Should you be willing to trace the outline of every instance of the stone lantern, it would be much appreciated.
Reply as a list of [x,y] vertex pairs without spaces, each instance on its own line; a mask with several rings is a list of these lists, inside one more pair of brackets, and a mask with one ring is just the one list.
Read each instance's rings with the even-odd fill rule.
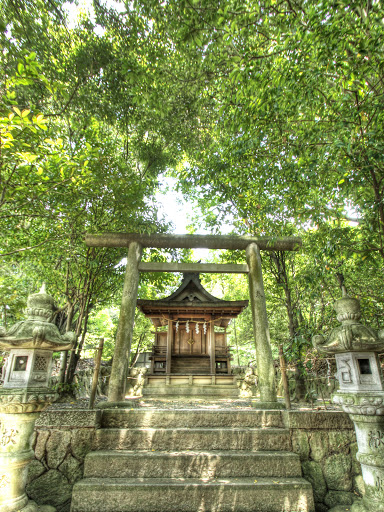
[[75,338],[74,332],[61,335],[52,320],[55,309],[52,297],[46,294],[44,286],[39,293],[29,296],[27,303],[27,319],[17,323],[7,331],[1,327],[0,334],[0,349],[10,351],[5,372],[4,384],[0,390],[0,512],[29,512],[55,510],[49,506],[38,507],[35,502],[29,500],[25,492],[27,477],[27,465],[34,457],[31,442],[35,422],[41,411],[56,399],[58,395],[49,389],[53,352],[72,349]]
[[[334,396],[333,401],[341,406],[344,411],[348,413],[355,426],[358,448],[357,459],[361,464],[363,477],[365,485],[365,495],[363,500],[355,502],[349,509],[354,512],[384,512],[384,381],[377,353],[384,351],[384,332],[377,332],[359,322],[361,316],[359,300],[347,296],[344,288],[342,298],[336,301],[335,308],[340,326],[332,330],[328,339],[321,336],[314,336],[312,340],[314,346],[321,352],[335,355],[340,388]],[[332,512],[345,511],[345,507],[332,508]]]

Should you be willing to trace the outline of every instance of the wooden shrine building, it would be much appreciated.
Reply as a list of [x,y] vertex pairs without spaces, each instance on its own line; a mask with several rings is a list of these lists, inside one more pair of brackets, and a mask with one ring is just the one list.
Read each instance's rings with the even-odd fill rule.
[[227,301],[216,298],[207,292],[200,283],[199,273],[183,273],[184,277],[180,286],[173,294],[166,298],[158,300],[137,300],[137,306],[150,319],[155,327],[155,340],[152,354],[150,375],[203,375],[230,374],[231,370],[230,363],[231,357],[227,342],[227,327],[231,320],[237,317],[248,304],[248,300],[240,301]]

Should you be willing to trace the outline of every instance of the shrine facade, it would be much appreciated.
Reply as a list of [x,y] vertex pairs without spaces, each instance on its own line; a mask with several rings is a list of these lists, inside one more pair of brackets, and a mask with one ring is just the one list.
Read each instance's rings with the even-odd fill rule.
[[216,298],[204,289],[200,282],[199,273],[184,273],[184,278],[179,288],[171,296],[158,300],[138,300],[137,305],[146,317],[150,318],[155,328],[154,334],[155,338],[152,353],[150,375],[202,375],[231,374],[231,358],[230,349],[227,344],[227,328],[231,320],[237,317],[248,304],[248,300],[240,301],[227,301]]

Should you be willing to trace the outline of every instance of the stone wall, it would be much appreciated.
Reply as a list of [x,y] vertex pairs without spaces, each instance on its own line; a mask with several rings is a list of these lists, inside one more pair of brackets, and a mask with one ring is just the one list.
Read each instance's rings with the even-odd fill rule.
[[[306,401],[311,401],[311,395],[315,402],[316,399],[321,400],[330,400],[335,392],[339,389],[338,381],[334,376],[330,377],[323,376],[321,377],[316,377],[312,375],[306,375],[304,378],[304,382],[306,397]],[[296,381],[294,377],[290,377],[288,383],[289,381],[289,388],[291,400],[296,400]],[[281,395],[283,392],[282,384],[278,386],[281,391]]]
[[331,507],[342,504],[351,505],[355,499],[361,496],[364,491],[364,485],[360,465],[356,459],[357,446],[355,433],[353,424],[348,415],[342,412],[324,411],[312,412],[290,411],[286,416],[287,425],[290,429],[293,451],[299,454],[302,464],[303,476],[312,484],[317,512],[325,512]]
[[47,411],[42,413],[36,424],[34,442],[35,460],[30,463],[27,490],[28,496],[39,504],[49,504],[57,508],[57,512],[69,512],[73,485],[78,480],[82,478],[85,455],[91,450],[95,431],[100,425],[100,411],[74,410]]

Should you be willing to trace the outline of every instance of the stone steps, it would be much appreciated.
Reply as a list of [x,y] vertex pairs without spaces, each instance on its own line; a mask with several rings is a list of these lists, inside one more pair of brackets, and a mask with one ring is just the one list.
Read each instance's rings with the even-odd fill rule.
[[255,452],[251,453],[246,451],[193,451],[171,452],[134,451],[122,450],[114,451],[100,451],[89,453],[85,459],[84,476],[88,478],[102,478],[105,474],[105,467],[108,467],[108,478],[156,478],[160,475],[164,478],[210,479],[215,478],[246,477],[252,478],[259,477],[273,477],[278,478],[301,477],[301,466],[299,458],[295,454],[288,452]]
[[314,512],[313,494],[311,485],[301,477],[301,464],[298,455],[291,452],[291,441],[289,431],[284,425],[284,415],[279,411],[220,409],[116,409],[103,409],[101,422],[102,428],[95,432],[94,451],[85,456],[84,479],[76,483],[73,489],[71,512]]
[[187,428],[209,428],[238,427],[243,428],[247,427],[256,428],[267,427],[284,428],[284,423],[282,411],[264,410],[211,409],[196,409],[192,411],[189,409],[152,409],[148,410],[138,409],[126,410],[128,409],[104,409],[100,426],[107,428],[172,428],[178,425]]
[[311,484],[301,478],[281,478],[277,479],[263,478],[231,478],[210,480],[206,481],[199,479],[185,479],[153,478],[133,479],[89,478],[78,482],[75,486],[72,501],[71,512],[163,512],[302,512],[313,512],[314,508]]
[[211,370],[210,367],[210,358],[208,357],[205,358],[201,357],[172,357],[171,362],[171,372],[178,374],[194,374],[198,373],[205,374],[209,374]]
[[96,431],[95,442],[95,449],[100,450],[106,449],[111,450],[150,450],[161,451],[165,449],[174,451],[193,450],[239,450],[256,451],[260,450],[267,451],[289,451],[291,446],[289,433],[289,429],[275,428],[226,428],[143,428],[121,429],[101,429]]
[[220,397],[231,398],[238,398],[239,394],[239,391],[236,385],[195,385],[191,386],[187,385],[180,385],[176,386],[166,385],[161,386],[143,386],[142,393],[143,397],[181,397],[208,398],[216,398]]

